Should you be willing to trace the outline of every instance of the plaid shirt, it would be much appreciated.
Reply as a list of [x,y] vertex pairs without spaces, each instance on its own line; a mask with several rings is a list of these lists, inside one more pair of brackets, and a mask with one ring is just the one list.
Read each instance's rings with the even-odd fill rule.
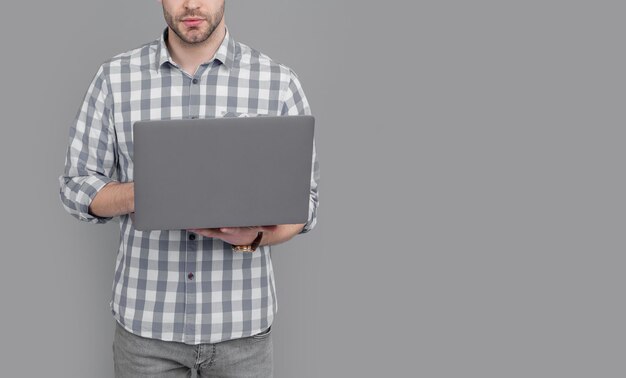
[[[297,76],[287,67],[231,38],[228,31],[213,59],[201,65],[193,75],[186,73],[171,59],[166,44],[167,32],[166,28],[160,38],[133,50],[118,55],[101,65],[89,87],[70,133],[64,173],[59,179],[61,200],[65,209],[76,218],[93,223],[104,223],[113,219],[93,216],[87,211],[90,203],[101,188],[111,181],[133,182],[133,151],[132,128],[135,121],[144,120],[202,118],[256,114],[273,115],[309,115],[311,111]],[[182,230],[165,230],[145,232],[135,230],[129,215],[119,216],[121,237],[116,261],[111,306],[114,317],[126,329],[141,336],[190,344],[212,343],[254,335],[269,327],[277,310],[277,302],[271,256],[269,246],[263,246],[253,253],[233,253],[231,245],[217,239],[207,238]],[[308,221],[302,232],[307,232],[315,226],[318,201],[317,185],[319,170],[314,146]]]

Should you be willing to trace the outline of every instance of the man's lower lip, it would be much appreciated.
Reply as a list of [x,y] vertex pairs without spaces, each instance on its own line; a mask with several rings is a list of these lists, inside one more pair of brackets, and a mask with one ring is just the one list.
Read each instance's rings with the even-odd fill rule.
[[203,20],[199,19],[201,20],[184,20],[183,22],[187,27],[191,27],[199,25]]

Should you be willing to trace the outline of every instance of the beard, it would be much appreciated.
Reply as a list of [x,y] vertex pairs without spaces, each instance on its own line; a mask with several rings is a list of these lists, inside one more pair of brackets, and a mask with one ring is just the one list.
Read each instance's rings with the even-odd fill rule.
[[[164,17],[170,29],[185,43],[190,45],[201,44],[207,40],[210,37],[222,20],[224,15],[224,3],[216,13],[212,14],[191,11],[175,16],[170,13],[163,6]],[[188,29],[181,20],[188,17],[196,17],[205,19],[206,20],[199,25]]]

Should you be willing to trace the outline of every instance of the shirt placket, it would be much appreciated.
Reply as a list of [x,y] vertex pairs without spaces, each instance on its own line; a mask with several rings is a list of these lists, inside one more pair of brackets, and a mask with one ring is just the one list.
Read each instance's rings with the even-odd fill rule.
[[195,342],[196,308],[196,301],[197,287],[196,283],[197,279],[196,262],[196,255],[198,247],[197,237],[194,233],[186,231],[185,265],[186,269],[185,276],[186,283],[185,288],[185,320],[184,333],[185,342]]
[[198,67],[193,77],[185,76],[185,89],[187,89],[188,96],[188,105],[185,114],[184,113],[185,118],[195,119],[199,118],[200,114],[201,89],[203,85],[206,85],[206,78],[203,78],[203,74],[213,63],[204,63]]
[[[196,326],[197,290],[197,274],[196,255],[198,252],[198,243],[196,234],[189,232],[185,232],[186,236],[185,261],[186,272],[185,299],[185,338],[186,342],[195,342]],[[201,86],[205,85],[202,76],[208,65],[203,63],[196,71],[193,77],[183,74],[184,91],[183,93],[186,98],[187,105],[183,109],[183,117],[189,119],[197,119],[200,115]]]

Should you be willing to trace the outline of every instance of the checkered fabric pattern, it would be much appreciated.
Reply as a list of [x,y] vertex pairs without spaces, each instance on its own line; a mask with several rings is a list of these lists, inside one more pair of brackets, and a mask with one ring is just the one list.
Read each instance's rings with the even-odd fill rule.
[[[89,204],[101,188],[111,181],[133,182],[133,154],[132,125],[139,120],[179,119],[250,115],[307,115],[312,113],[297,76],[287,67],[272,60],[267,56],[233,40],[228,31],[213,59],[201,65],[195,73],[185,73],[171,58],[166,44],[168,28],[159,39],[114,57],[101,65],[89,87],[70,133],[64,174],[59,177],[61,201],[65,209],[78,219],[93,223],[104,223],[113,219],[93,216],[88,211]],[[230,245],[218,239],[207,238],[182,230],[168,230],[145,232],[135,230],[130,216],[119,216],[121,237],[115,266],[111,310],[117,321],[128,330],[141,336],[190,344],[212,343],[254,335],[269,327],[277,311],[277,302],[270,250],[270,246],[263,246],[253,253],[233,253]],[[319,168],[314,144],[310,195],[309,218],[302,232],[308,232],[315,226],[318,197]]]

